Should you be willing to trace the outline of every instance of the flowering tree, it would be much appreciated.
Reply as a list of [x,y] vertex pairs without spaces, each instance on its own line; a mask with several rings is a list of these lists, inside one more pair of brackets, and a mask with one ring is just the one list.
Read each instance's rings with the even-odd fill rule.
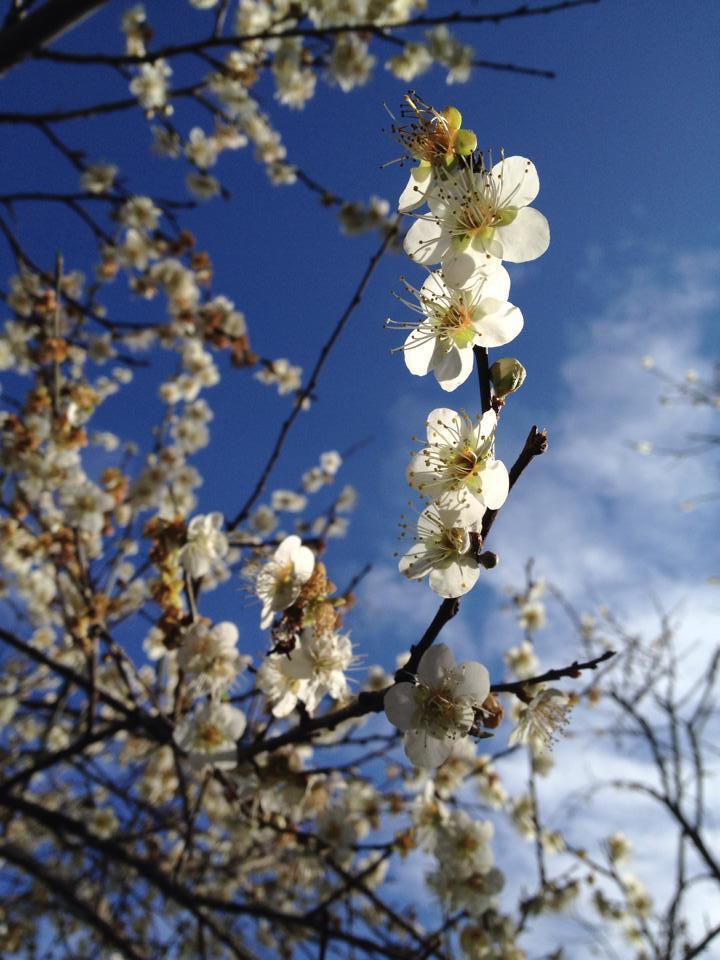
[[[78,175],[75,192],[37,183],[1,196],[0,230],[16,266],[4,296],[7,318],[0,341],[2,453],[0,459],[2,641],[0,839],[4,901],[0,941],[7,956],[209,957],[414,957],[525,958],[539,935],[547,955],[561,957],[565,933],[534,926],[539,916],[594,902],[589,942],[625,936],[637,957],[690,958],[709,948],[720,927],[693,922],[688,904],[697,885],[719,886],[720,870],[707,835],[705,730],[712,714],[717,659],[689,689],[681,689],[669,629],[654,646],[631,642],[616,623],[584,620],[554,591],[578,632],[567,661],[542,669],[532,643],[544,620],[543,583],[532,577],[511,600],[526,637],[505,653],[509,676],[492,676],[484,663],[457,660],[439,635],[498,556],[486,547],[497,515],[524,472],[547,449],[547,434],[533,426],[510,468],[495,456],[496,433],[526,375],[520,360],[488,353],[517,339],[524,325],[504,265],[539,259],[550,243],[548,222],[534,205],[540,179],[530,159],[485,152],[455,106],[438,110],[410,92],[392,128],[411,170],[396,204],[346,202],[288,160],[281,135],[260,103],[268,74],[280,105],[303,108],[323,77],[346,93],[366,83],[384,47],[392,74],[407,82],[439,63],[452,83],[464,81],[474,67],[542,74],[535,68],[478,59],[448,25],[525,19],[589,2],[575,0],[495,12],[424,13],[425,4],[190,0],[205,16],[200,40],[154,44],[150,10],[136,4],[123,15],[124,52],[81,53],[45,45],[103,3],[48,3],[11,3],[0,39],[0,69],[11,70],[28,57],[76,69],[103,68],[127,88],[123,97],[67,108],[0,112],[0,124],[36,131]],[[332,581],[330,539],[346,534],[356,492],[347,484],[313,517],[313,495],[332,486],[345,458],[321,442],[296,489],[270,488],[289,436],[312,404],[325,366],[386,252],[403,249],[416,276],[390,329],[407,331],[400,350],[410,375],[432,374],[443,397],[478,376],[472,409],[436,406],[407,468],[407,484],[420,499],[397,576],[424,581],[440,599],[435,616],[409,651],[391,650],[395,668],[365,666],[356,687],[349,682],[364,653],[361,637],[349,635],[362,570],[341,590]],[[274,185],[301,184],[337,210],[344,233],[378,232],[377,249],[307,375],[286,357],[264,357],[254,350],[243,311],[212,287],[213,264],[181,219],[197,202],[230,193],[211,171],[221,153],[251,145]],[[621,865],[631,846],[621,833],[593,836],[584,847],[544,823],[537,780],[552,772],[551,744],[569,723],[572,706],[609,704],[603,722],[616,738],[639,735],[661,781],[615,780],[608,786],[645,796],[663,808],[678,838],[677,877],[666,909]],[[234,369],[252,373],[246,388],[256,397],[262,383],[289,397],[285,416],[261,469],[231,512],[197,508],[202,475],[192,461],[210,444],[210,388],[220,385],[223,354]],[[67,123],[141,109],[150,121],[155,152],[187,165],[188,198],[170,199],[132,185],[115,163],[86,158],[65,134]],[[23,210],[36,203],[69,212],[93,239],[90,281],[61,253],[46,264],[23,240]],[[162,411],[145,448],[104,427],[104,406],[123,393],[131,411],[135,375],[155,368]],[[533,843],[537,870],[515,898],[502,894],[513,857],[495,857],[492,840],[503,823]],[[393,880],[413,856],[426,871],[425,902],[413,903]],[[510,792],[500,779],[503,761],[527,755],[528,789]],[[256,602],[252,640],[235,623],[239,576]],[[126,319],[147,300],[152,302],[152,320]],[[121,277],[129,283],[130,305],[112,294]]]

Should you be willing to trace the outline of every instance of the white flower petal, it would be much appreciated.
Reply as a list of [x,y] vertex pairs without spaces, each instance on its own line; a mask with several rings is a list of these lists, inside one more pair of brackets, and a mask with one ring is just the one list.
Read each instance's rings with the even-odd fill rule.
[[283,540],[274,553],[273,559],[280,563],[284,563],[292,559],[293,555],[301,546],[301,540],[299,536],[295,535],[290,535]]
[[499,265],[490,274],[481,274],[477,276],[476,281],[478,288],[478,292],[482,299],[489,298],[493,298],[500,301],[507,301],[509,295],[511,283],[509,272],[503,266]]
[[307,582],[310,578],[313,572],[315,564],[315,557],[311,549],[302,545],[293,556],[293,566],[296,577],[303,583]]
[[549,225],[544,215],[534,208],[526,207],[518,211],[516,218],[512,223],[497,230],[497,235],[502,245],[502,255],[505,260],[516,263],[529,261],[538,258],[547,250],[550,240]]
[[213,635],[217,638],[221,646],[231,648],[235,646],[239,638],[239,632],[237,626],[231,622],[224,621],[216,624],[212,630]]
[[441,683],[445,676],[455,665],[455,659],[453,653],[446,644],[441,643],[432,645],[423,655],[419,664],[417,674],[420,680],[432,687]]
[[462,596],[473,588],[479,577],[479,568],[476,562],[469,557],[460,561],[452,561],[443,566],[436,567],[430,572],[429,583],[432,590],[440,596],[448,599]]
[[473,321],[473,328],[477,331],[478,342],[486,348],[496,347],[509,343],[521,332],[524,322],[521,311],[512,304],[489,298],[482,304],[491,311]]
[[421,299],[436,301],[445,301],[449,294],[447,286],[443,279],[440,271],[434,271],[427,276],[420,290]]
[[483,501],[488,508],[493,510],[498,509],[504,504],[509,492],[509,475],[504,463],[496,459],[482,471],[482,488],[481,493]]
[[484,249],[477,249],[471,244],[461,250],[449,244],[442,258],[442,271],[445,279],[449,286],[453,287],[466,288],[479,271],[494,269],[499,261],[492,257],[488,257]]
[[462,677],[453,692],[454,696],[463,696],[472,697],[475,704],[479,707],[487,697],[490,691],[490,680],[487,668],[478,662],[470,661],[459,665],[456,672]]
[[515,208],[525,207],[531,203],[537,195],[540,187],[538,175],[534,164],[529,159],[519,156],[514,156],[503,159],[492,167],[492,177],[501,187],[499,202],[499,206]]
[[441,363],[434,366],[434,371],[438,382],[443,390],[452,391],[465,382],[472,373],[474,362],[472,347],[460,350],[456,348],[446,354]]
[[418,490],[436,481],[436,475],[426,467],[424,454],[421,451],[413,455],[407,470],[406,477],[408,484]]
[[[473,249],[473,256],[476,261],[476,267],[472,274],[464,280],[455,279],[453,286],[466,290],[475,288],[482,284],[487,278],[494,276],[498,270],[503,269],[501,265],[501,259],[485,251],[483,253],[480,245],[477,250]],[[450,277],[448,276],[448,282],[450,282]]]
[[299,645],[294,648],[287,657],[285,657],[280,669],[285,676],[297,679],[310,679],[314,676],[315,670],[314,662],[302,645]]
[[430,264],[439,262],[447,247],[447,237],[444,237],[440,225],[434,218],[418,218],[408,232],[403,243],[405,252],[415,261],[422,264]]
[[428,334],[428,328],[423,329],[422,324],[420,327],[413,329],[405,342],[403,353],[407,368],[413,374],[419,376],[426,375],[430,369],[436,344],[436,339]]
[[[438,343],[434,352],[432,367],[439,383],[445,380],[454,380],[461,373],[462,367],[461,352],[456,347],[452,346],[448,349],[442,344]],[[471,350],[466,352],[472,354]]]
[[270,627],[273,621],[275,612],[273,608],[271,600],[266,600],[263,605],[261,612],[261,616],[260,623],[261,629],[266,629]]
[[409,579],[420,579],[429,573],[433,567],[433,558],[428,552],[425,543],[419,543],[413,545],[410,549],[399,561],[399,571]]
[[398,213],[407,213],[422,205],[425,201],[427,192],[432,182],[432,168],[419,166],[411,169],[409,180],[398,201]]
[[497,414],[493,409],[487,411],[483,414],[477,429],[477,433],[478,437],[488,437],[496,430],[497,424]]
[[427,420],[427,435],[429,443],[452,443],[454,435],[461,431],[463,427],[462,419],[458,412],[449,408],[436,408],[429,413]]
[[410,730],[416,710],[416,704],[414,684],[404,682],[393,685],[384,695],[384,706],[385,712],[390,722],[403,732]]
[[449,738],[439,739],[432,737],[423,730],[409,730],[404,737],[404,747],[406,755],[414,766],[422,768],[434,768],[439,766],[445,761],[452,751],[453,740]]

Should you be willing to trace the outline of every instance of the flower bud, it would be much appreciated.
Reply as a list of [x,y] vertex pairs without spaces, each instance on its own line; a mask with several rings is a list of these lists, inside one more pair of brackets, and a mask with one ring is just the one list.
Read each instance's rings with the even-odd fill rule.
[[441,115],[445,120],[451,130],[459,130],[462,122],[462,116],[459,110],[451,106],[447,106],[441,113]]
[[457,133],[454,146],[455,153],[460,156],[467,156],[473,153],[477,147],[477,136],[472,130],[464,129],[460,129]]
[[500,358],[492,364],[489,372],[495,396],[501,400],[519,389],[522,385],[526,376],[526,370],[518,360],[513,358]]
[[477,557],[479,564],[486,569],[493,569],[499,563],[499,559],[498,555],[490,551],[485,551]]

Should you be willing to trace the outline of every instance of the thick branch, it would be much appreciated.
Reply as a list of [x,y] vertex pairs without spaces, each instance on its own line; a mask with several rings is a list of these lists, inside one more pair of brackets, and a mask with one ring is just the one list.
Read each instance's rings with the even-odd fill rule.
[[488,349],[480,346],[475,346],[473,349],[477,367],[481,405],[481,409],[483,414],[491,409],[491,387],[489,369]]
[[447,622],[457,615],[460,603],[459,598],[452,598],[443,600],[434,618],[422,637],[418,642],[411,647],[410,657],[395,677],[398,682],[408,679],[404,674],[416,674],[421,658],[435,640]]
[[45,4],[13,24],[0,31],[0,76],[4,75],[10,68],[28,57],[107,3],[109,0],[48,0]]

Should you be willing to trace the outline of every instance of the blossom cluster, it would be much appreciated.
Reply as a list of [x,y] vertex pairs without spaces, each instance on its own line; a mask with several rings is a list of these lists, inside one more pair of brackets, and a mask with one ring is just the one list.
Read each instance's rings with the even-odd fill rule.
[[[168,58],[149,56],[153,30],[144,3],[134,4],[122,17],[121,26],[128,56],[150,58],[134,67],[129,83],[130,91],[153,123],[154,147],[161,156],[186,159],[191,167],[187,177],[188,189],[200,199],[208,199],[224,192],[219,180],[211,172],[222,152],[252,146],[256,159],[265,166],[271,182],[278,185],[295,183],[298,171],[287,159],[287,151],[280,134],[254,92],[265,71],[271,78],[277,103],[292,110],[302,110],[314,96],[321,79],[347,93],[369,83],[379,58],[370,50],[374,33],[407,21],[425,10],[427,0],[350,0],[317,0],[299,5],[286,0],[240,0],[232,23],[233,35],[243,39],[220,60],[212,59],[213,69],[196,84],[199,93],[216,99],[223,117],[210,131],[195,125],[186,136],[174,125],[173,88],[174,70]],[[407,83],[436,65],[445,70],[448,84],[467,82],[474,63],[474,48],[459,41],[444,23],[427,29],[422,40],[402,42],[399,51],[386,59],[384,68]],[[217,6],[218,0],[188,0],[198,10],[210,10]],[[298,35],[287,35],[299,27]]]
[[[520,333],[524,322],[520,310],[509,302],[510,278],[501,261],[521,262],[538,258],[549,245],[549,228],[544,216],[530,205],[540,189],[533,162],[521,157],[502,157],[495,165],[478,151],[475,133],[462,127],[462,115],[452,106],[440,112],[408,93],[402,114],[407,121],[394,129],[408,156],[417,162],[400,197],[397,210],[415,219],[404,240],[405,252],[428,273],[420,289],[404,284],[416,302],[405,301],[421,318],[413,322],[387,321],[386,326],[410,330],[401,349],[409,371],[418,376],[433,372],[441,388],[450,393],[466,382],[477,361],[481,386],[481,414],[472,419],[465,411],[440,406],[428,414],[426,445],[412,456],[406,480],[425,501],[411,548],[400,559],[399,570],[414,581],[427,577],[432,590],[447,600],[460,597],[474,588],[483,566],[495,564],[481,554],[485,514],[502,508],[510,489],[509,473],[504,463],[494,456],[498,416],[507,396],[521,385],[525,369],[510,357],[489,366],[488,349],[506,345]],[[491,696],[487,669],[474,661],[455,666],[450,650],[442,645],[426,650],[409,682],[401,677],[385,696],[386,715],[404,734],[405,753],[419,767],[437,767],[449,757],[455,739],[477,729],[477,723],[496,726],[503,712]],[[549,722],[542,719],[550,708],[541,714],[531,710],[516,735],[520,740],[528,729],[540,736]]]
[[[520,310],[509,301],[510,278],[501,261],[524,262],[540,256],[550,243],[547,219],[531,205],[540,187],[534,163],[520,156],[502,157],[496,164],[477,151],[476,134],[462,127],[462,115],[452,106],[440,113],[409,94],[404,112],[411,120],[395,129],[409,156],[417,162],[400,197],[398,210],[414,219],[403,244],[411,260],[424,267],[428,275],[419,289],[406,282],[406,289],[416,302],[404,300],[420,318],[414,321],[386,321],[389,327],[410,330],[401,349],[409,371],[418,377],[432,372],[442,389],[451,393],[468,380],[477,359],[480,376],[489,382],[481,414],[474,419],[464,411],[441,406],[431,411],[426,421],[427,443],[412,457],[407,474],[408,483],[428,502],[419,518],[415,543],[400,561],[400,571],[411,580],[429,576],[430,588],[444,598],[458,597],[470,591],[479,578],[482,522],[486,511],[500,509],[509,493],[509,475],[505,464],[494,456],[498,414],[506,398],[521,382],[519,362],[507,359],[488,368],[488,350],[508,344],[521,332],[524,320]],[[489,384],[492,378],[495,396],[490,397]]]

